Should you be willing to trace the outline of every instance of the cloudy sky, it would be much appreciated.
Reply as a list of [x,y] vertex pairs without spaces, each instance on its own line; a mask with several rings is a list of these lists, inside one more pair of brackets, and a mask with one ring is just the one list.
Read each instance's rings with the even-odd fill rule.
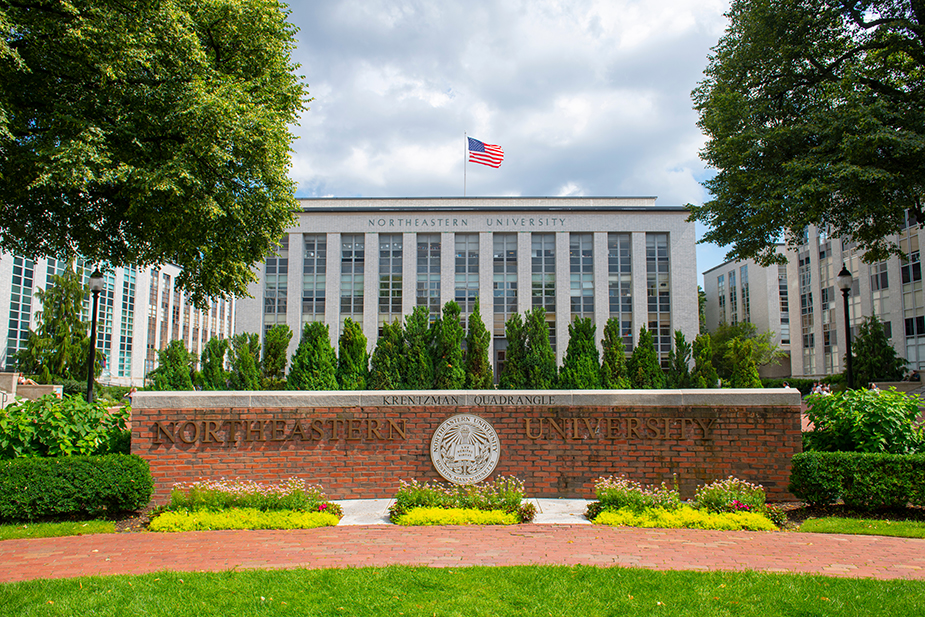
[[[292,0],[290,20],[300,28],[296,58],[314,99],[296,131],[292,174],[301,197],[328,196],[349,197],[462,196],[464,188],[464,134],[503,147],[506,157],[500,170],[469,163],[466,190],[468,196],[656,196],[661,205],[701,204],[707,195],[700,182],[710,175],[697,154],[703,142],[689,94],[701,78],[709,51],[725,30],[729,0]],[[723,261],[723,249],[698,245],[699,273]]]

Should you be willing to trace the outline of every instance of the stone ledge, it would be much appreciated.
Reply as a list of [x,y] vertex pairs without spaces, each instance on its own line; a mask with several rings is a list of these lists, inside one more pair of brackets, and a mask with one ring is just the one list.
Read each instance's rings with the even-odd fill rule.
[[133,396],[132,405],[134,409],[284,408],[419,407],[489,407],[506,406],[529,407],[558,407],[655,406],[675,407],[704,406],[743,407],[791,406],[799,408],[802,397],[797,389],[770,389],[611,390],[595,390],[573,391],[566,390],[404,391],[333,391],[319,392],[297,391],[200,391],[165,392],[139,391]]

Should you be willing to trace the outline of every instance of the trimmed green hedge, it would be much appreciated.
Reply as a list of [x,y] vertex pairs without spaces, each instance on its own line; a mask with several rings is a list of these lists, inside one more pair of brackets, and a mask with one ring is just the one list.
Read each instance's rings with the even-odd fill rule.
[[866,509],[912,505],[925,506],[925,455],[919,454],[911,455],[846,452],[804,452],[793,457],[789,490],[796,496],[811,505],[827,505],[841,499],[850,507]]
[[77,456],[0,460],[0,521],[25,521],[74,517],[109,515],[115,513],[139,510],[148,504],[153,490],[153,481],[147,461],[135,455],[106,455],[102,456]]

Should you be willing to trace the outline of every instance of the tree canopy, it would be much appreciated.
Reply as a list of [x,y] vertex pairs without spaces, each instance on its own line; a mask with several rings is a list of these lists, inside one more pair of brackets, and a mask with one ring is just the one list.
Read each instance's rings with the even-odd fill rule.
[[731,23],[710,56],[705,78],[692,94],[700,125],[708,140],[700,156],[719,172],[705,184],[713,197],[702,206],[692,206],[691,218],[709,227],[701,241],[731,246],[727,259],[755,258],[763,265],[783,262],[784,256],[775,254],[774,245],[782,236],[795,245],[808,225],[828,226],[832,235],[856,241],[868,261],[879,260],[899,250],[889,237],[905,227],[907,208],[914,222],[923,223],[922,200],[925,184],[925,12],[920,3],[903,0],[734,0],[727,15]]
[[110,0],[27,0],[0,3],[0,249],[18,254],[72,259],[75,255],[116,266],[174,263],[183,269],[176,281],[200,307],[211,297],[247,294],[247,285],[256,278],[251,266],[261,261],[289,225],[295,204],[293,183],[289,178],[291,126],[309,99],[291,58],[297,29],[286,21],[284,5],[276,0],[145,0],[133,2]]

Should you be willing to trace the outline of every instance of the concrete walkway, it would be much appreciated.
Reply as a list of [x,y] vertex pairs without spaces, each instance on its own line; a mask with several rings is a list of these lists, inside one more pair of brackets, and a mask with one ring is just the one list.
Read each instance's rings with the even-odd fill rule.
[[95,575],[140,574],[161,571],[218,571],[236,569],[312,568],[381,566],[400,564],[445,567],[453,566],[541,564],[615,566],[678,570],[752,570],[766,572],[793,572],[856,577],[925,579],[925,539],[916,539],[779,532],[736,532],[613,528],[590,525],[581,516],[585,502],[578,500],[538,500],[540,512],[535,523],[514,526],[422,527],[405,528],[386,523],[388,500],[343,501],[346,510],[342,525],[312,530],[274,531],[226,531],[177,533],[131,533],[0,541],[0,582]]

